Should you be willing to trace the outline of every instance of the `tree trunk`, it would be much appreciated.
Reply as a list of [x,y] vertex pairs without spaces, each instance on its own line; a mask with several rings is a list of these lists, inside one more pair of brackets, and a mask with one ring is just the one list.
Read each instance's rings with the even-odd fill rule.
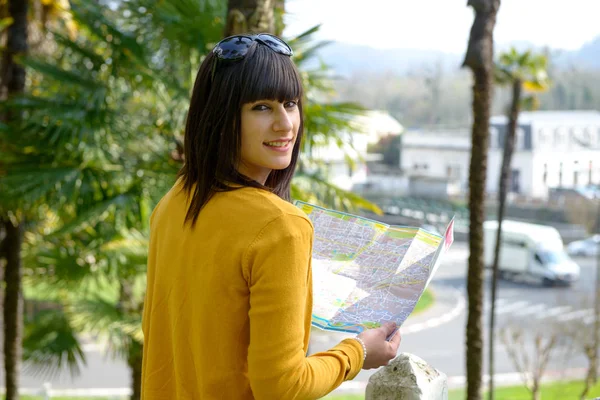
[[131,400],[141,400],[142,367],[142,362],[143,346],[138,342],[132,339],[128,353],[127,362],[131,372],[132,391]]
[[475,19],[472,26],[467,51],[463,65],[471,69],[474,76],[472,109],[473,113],[471,158],[469,173],[469,198],[470,220],[469,247],[470,251],[467,281],[468,307],[468,316],[466,334],[467,400],[481,400],[481,389],[483,366],[482,312],[483,300],[483,224],[485,213],[484,203],[485,197],[490,110],[493,87],[493,30],[501,0],[469,0],[467,4],[475,9]]
[[4,273],[5,285],[4,310],[3,314],[4,322],[4,355],[6,400],[16,400],[20,397],[18,391],[22,349],[21,350],[22,334],[22,321],[23,311],[21,258],[20,258],[22,234],[22,227],[18,224],[14,224],[8,220],[4,220],[3,223],[6,235],[4,240],[6,264]]
[[[581,399],[585,399],[591,387],[597,383],[598,379],[599,350],[600,344],[600,243],[598,243],[598,250],[596,262],[595,300],[594,313],[593,335],[592,344],[587,350],[589,363],[584,388],[580,396]],[[600,217],[600,203],[599,201],[597,211],[599,219]]]
[[[21,360],[21,353],[23,313],[21,253],[22,233],[22,226],[5,217],[1,219],[4,226],[5,236],[3,245],[6,262],[4,274],[5,288],[3,309],[4,327],[4,357],[6,400],[16,400],[20,397],[18,391]],[[23,93],[25,86],[25,70],[22,65],[15,63],[15,56],[27,53],[27,22],[28,0],[10,0],[8,4],[9,16],[13,18],[13,23],[8,27],[7,35],[6,50],[2,59],[0,82],[2,83],[0,91],[3,97]],[[9,114],[2,117],[6,120],[15,119],[19,116]]]
[[282,34],[285,27],[284,21],[285,9],[285,0],[275,0],[274,10],[275,10],[274,30],[274,34],[280,37]]
[[228,8],[226,25],[224,35],[225,37],[248,33],[268,33],[275,34],[275,10],[276,0],[228,0]]
[[[131,377],[131,385],[132,393],[130,400],[141,400],[142,367],[143,345],[130,336],[129,339],[129,345],[127,351],[127,363],[130,369]],[[120,284],[119,301],[119,307],[125,316],[142,312],[143,304],[138,304],[134,298],[133,282],[123,278]]]
[[520,109],[521,91],[522,84],[519,78],[514,80],[512,91],[512,101],[509,113],[509,122],[505,137],[498,196],[498,213],[497,217],[498,223],[492,270],[491,295],[491,305],[489,335],[489,399],[494,400],[494,349],[495,327],[495,309],[499,262],[499,256],[502,238],[501,235],[502,224],[504,216],[505,206],[511,169],[511,164],[515,141],[517,121]]

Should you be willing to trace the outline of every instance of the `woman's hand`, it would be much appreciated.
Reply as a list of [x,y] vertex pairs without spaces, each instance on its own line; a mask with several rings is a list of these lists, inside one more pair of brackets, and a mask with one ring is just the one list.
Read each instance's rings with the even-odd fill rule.
[[369,329],[359,334],[358,336],[363,342],[367,351],[367,356],[364,362],[363,369],[371,369],[386,365],[396,356],[399,345],[401,341],[401,336],[398,330],[388,342],[386,339],[396,328],[396,324],[392,322],[389,322],[378,328],[373,329]]

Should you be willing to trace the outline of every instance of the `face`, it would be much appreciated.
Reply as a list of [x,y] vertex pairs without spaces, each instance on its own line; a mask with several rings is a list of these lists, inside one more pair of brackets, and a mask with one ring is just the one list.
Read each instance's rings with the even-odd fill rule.
[[290,101],[280,102],[276,100],[262,100],[251,103],[244,104],[241,113],[241,156],[238,171],[248,177],[264,185],[272,170],[286,169],[290,165],[293,149],[296,141],[301,119],[297,101]]

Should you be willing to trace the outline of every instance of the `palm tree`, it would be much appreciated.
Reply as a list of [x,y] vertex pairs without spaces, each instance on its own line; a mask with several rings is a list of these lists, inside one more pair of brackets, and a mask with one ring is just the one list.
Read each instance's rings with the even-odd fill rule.
[[[225,26],[224,37],[246,33],[276,33],[276,0],[228,0],[227,22]],[[283,2],[278,2],[277,6],[281,7]]]
[[512,98],[508,116],[508,127],[504,141],[504,147],[498,195],[498,225],[492,270],[491,295],[491,307],[489,333],[489,399],[494,400],[494,349],[495,327],[495,308],[498,274],[498,267],[500,248],[502,239],[501,234],[502,223],[504,216],[506,196],[508,191],[508,186],[512,156],[513,155],[518,117],[523,101],[526,107],[532,108],[536,102],[536,98],[532,95],[522,100],[522,89],[533,92],[539,92],[547,90],[549,86],[547,71],[548,58],[543,55],[536,55],[528,51],[521,53],[513,48],[509,51],[501,54],[496,64],[495,75],[496,83],[502,85],[510,85],[512,89]]
[[[1,130],[2,138],[9,146],[0,149],[0,155],[9,167],[0,181],[0,201],[24,203],[44,224],[39,223],[27,233],[23,254],[30,299],[51,301],[60,307],[37,315],[28,321],[25,340],[27,365],[46,372],[68,367],[74,373],[85,359],[76,335],[83,332],[105,335],[115,355],[126,359],[132,373],[132,399],[138,399],[142,339],[140,324],[147,245],[149,212],[172,184],[179,165],[177,153],[185,117],[181,111],[187,104],[195,70],[203,55],[221,36],[225,8],[221,3],[202,0],[182,0],[153,3],[152,12],[146,0],[131,0],[112,10],[92,2],[72,1],[71,18],[80,31],[73,39],[66,28],[52,31],[58,51],[24,59],[33,83],[30,93],[3,104],[5,110],[19,110],[27,114],[27,120],[11,123],[11,129]],[[312,89],[307,96],[307,123],[306,148],[338,140],[339,131],[351,128],[351,118],[361,110],[352,104],[315,102],[320,90],[329,90],[326,67],[302,73]],[[329,184],[314,169],[297,178],[295,197],[306,200],[313,196],[323,204],[338,202],[341,208],[374,206]],[[300,66],[321,44],[310,43],[314,29],[292,40],[297,51],[297,62]],[[100,292],[113,293],[107,298],[99,296]],[[104,282],[101,291],[98,282]]]
[[[5,238],[0,245],[0,254],[4,255],[6,261],[4,274],[5,288],[3,308],[4,326],[4,357],[6,400],[16,400],[19,396],[18,387],[21,359],[22,317],[23,308],[22,289],[21,246],[23,226],[19,215],[15,215],[12,209],[0,210],[0,221],[3,225]],[[6,48],[0,67],[1,74],[0,95],[9,99],[22,93],[25,88],[25,68],[15,60],[26,54],[28,49],[27,37],[28,21],[28,0],[9,0],[8,5],[8,16],[12,19],[12,23],[8,26]],[[2,119],[8,124],[12,123],[21,119],[21,115],[17,110],[3,114]],[[0,141],[0,147],[5,145]]]
[[[133,229],[143,230],[152,204],[156,204],[158,195],[174,178],[178,165],[168,159],[169,142],[156,126],[156,120],[168,119],[169,109],[161,110],[146,102],[155,98],[150,90],[142,98],[139,91],[148,82],[143,79],[153,72],[144,67],[150,58],[140,45],[108,19],[96,4],[75,4],[74,11],[77,21],[86,31],[74,41],[56,31],[57,44],[69,57],[46,60],[42,57],[31,57],[24,60],[37,84],[30,95],[24,95],[5,103],[6,108],[27,113],[29,117],[25,122],[12,121],[11,129],[3,133],[3,140],[11,146],[3,149],[3,160],[9,160],[8,173],[0,182],[2,200],[17,201],[40,214],[53,213],[60,220],[56,229],[44,233],[44,240],[29,248],[31,272],[28,276],[30,286],[43,279],[52,284],[54,299],[66,310],[72,297],[58,295],[63,291],[104,276],[110,276],[126,288],[132,266],[124,255],[115,255],[110,259],[103,255],[105,247],[125,236]],[[41,331],[33,326],[24,342],[33,347],[25,352],[28,360],[46,367],[58,366],[63,355],[72,363],[82,356],[77,342],[61,340],[60,346],[46,346],[42,350],[31,338],[39,338]],[[128,338],[127,358],[135,375],[131,381],[139,387],[141,337],[130,331],[120,331],[121,336]],[[125,298],[131,291],[123,290],[111,306],[120,305],[124,314],[141,309],[141,298],[131,307],[132,298]],[[66,324],[45,327],[74,333],[73,318],[65,318]],[[146,268],[136,263],[135,268],[138,275]],[[34,323],[41,324],[48,319],[34,319]],[[141,111],[149,111],[148,119],[142,116]],[[68,249],[80,249],[78,254]],[[129,113],[140,116],[133,119]]]
[[493,34],[498,10],[500,6],[500,0],[469,0],[467,4],[475,9],[475,18],[471,29],[467,51],[463,65],[472,70],[474,81],[472,92],[473,96],[472,109],[473,113],[471,157],[469,175],[469,199],[470,219],[469,242],[470,252],[468,266],[467,284],[468,300],[468,317],[466,331],[467,398],[471,400],[481,399],[482,362],[483,358],[482,321],[483,285],[483,227],[488,145],[489,139],[489,126],[491,99],[493,88]]

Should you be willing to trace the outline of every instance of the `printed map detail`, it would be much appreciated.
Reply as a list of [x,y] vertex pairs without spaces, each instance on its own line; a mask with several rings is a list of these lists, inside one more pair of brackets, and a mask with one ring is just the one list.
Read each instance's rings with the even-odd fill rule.
[[386,322],[395,321],[399,327],[411,313],[439,265],[440,259],[453,242],[453,219],[449,224],[443,237],[412,227],[395,227],[361,217],[326,209],[296,200],[296,205],[306,213],[313,223],[315,231],[312,259],[314,305],[311,324],[322,329],[358,333],[368,328],[377,327]]

